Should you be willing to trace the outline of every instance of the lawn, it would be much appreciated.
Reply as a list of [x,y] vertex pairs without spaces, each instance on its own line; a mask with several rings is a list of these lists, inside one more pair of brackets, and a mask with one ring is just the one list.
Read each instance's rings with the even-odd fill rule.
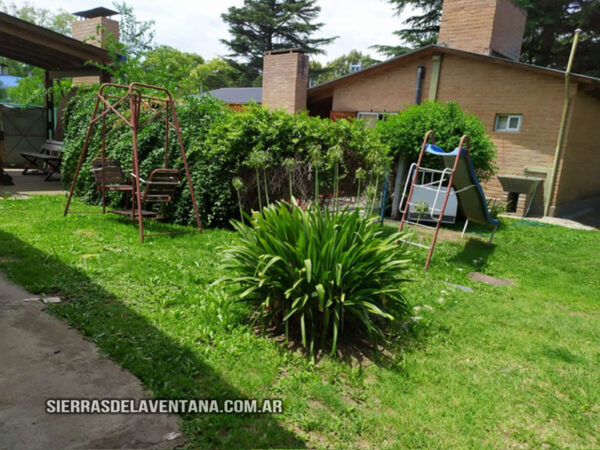
[[[407,333],[378,355],[353,349],[342,359],[320,358],[314,365],[296,349],[287,349],[275,340],[257,335],[246,321],[247,308],[213,282],[221,276],[218,247],[230,242],[232,231],[207,229],[202,235],[191,234],[152,238],[140,246],[137,228],[121,217],[96,215],[61,216],[64,198],[38,197],[28,200],[0,200],[0,271],[34,293],[59,294],[68,302],[49,306],[50,312],[71,323],[106,354],[132,372],[159,398],[283,398],[283,415],[196,415],[183,417],[183,429],[194,446],[235,447],[536,447],[549,446],[598,447],[600,443],[600,281],[597,251],[600,246],[600,233],[511,220],[497,234],[492,247],[477,239],[440,243],[428,273],[421,270],[426,253],[415,249],[410,278],[414,281],[402,287],[417,316]],[[467,274],[475,270],[516,282],[514,286],[496,287],[470,281]],[[458,290],[445,282],[469,286],[473,292]],[[76,201],[75,209],[99,210]],[[168,227],[157,223],[152,228]]]

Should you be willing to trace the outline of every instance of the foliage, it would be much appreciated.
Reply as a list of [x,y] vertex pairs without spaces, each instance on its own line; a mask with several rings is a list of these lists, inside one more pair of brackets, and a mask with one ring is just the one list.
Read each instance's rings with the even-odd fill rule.
[[235,221],[234,226],[239,234],[234,244],[225,251],[225,269],[240,298],[252,304],[263,327],[285,325],[287,339],[289,332],[301,337],[302,345],[314,356],[316,348],[330,341],[331,354],[335,354],[339,339],[344,333],[356,336],[357,332],[364,332],[375,341],[385,337],[381,319],[392,321],[405,317],[410,308],[398,289],[402,283],[406,261],[401,259],[403,252],[397,244],[398,233],[382,238],[383,231],[378,224],[355,211],[344,210],[335,214],[327,208],[313,207],[304,210],[295,204],[282,202],[272,205],[253,215],[249,226]]
[[[17,86],[7,88],[7,97],[16,103],[38,105],[43,105],[46,91],[44,87],[44,71],[39,68],[33,68],[30,75],[19,80]],[[72,86],[72,81],[69,77],[64,79],[55,80],[53,87],[49,90],[50,95],[54,97],[54,104],[58,105],[59,99],[63,97],[68,93]]]
[[[486,133],[485,127],[476,116],[463,112],[457,103],[453,102],[444,103],[434,102],[427,102],[420,105],[413,105],[396,115],[386,116],[385,120],[378,122],[376,129],[380,133],[382,141],[390,146],[392,155],[396,158],[400,154],[404,155],[409,161],[416,161],[422,145],[425,134],[429,130],[434,130],[436,134],[436,144],[447,151],[452,150],[458,146],[462,135],[467,134],[470,139],[470,152],[478,177],[482,180],[489,179],[494,173],[496,169],[494,162],[496,155],[496,149]],[[441,164],[440,159],[426,155],[427,163],[433,167],[437,167]]]
[[401,41],[401,45],[376,45],[372,47],[378,51],[389,57],[395,57],[417,48],[436,42],[441,18],[443,0],[388,0],[395,7],[397,17],[408,8],[415,8],[415,13],[405,21],[407,27],[393,32]]
[[[335,165],[326,159],[327,151],[338,144],[343,150],[343,160],[339,169],[341,184],[348,191],[352,189],[353,181],[346,176],[359,164],[367,169],[372,180],[384,171],[388,164],[387,147],[383,145],[374,130],[366,129],[360,121],[332,121],[309,116],[305,113],[293,115],[280,111],[270,112],[256,105],[240,112],[231,114],[211,128],[202,155],[203,161],[196,166],[197,175],[206,202],[214,206],[209,219],[218,224],[226,224],[236,209],[230,181],[237,176],[242,178],[246,188],[242,194],[242,201],[245,210],[259,207],[258,199],[282,199],[290,197],[289,182],[291,172],[295,197],[304,201],[311,200],[319,188],[322,196],[316,195],[323,201],[328,201],[334,186],[333,174]],[[318,173],[312,162],[316,153],[322,162]],[[289,158],[296,161],[290,165]]]
[[311,62],[311,66],[310,75],[312,84],[320,84],[340,77],[349,74],[351,65],[360,65],[363,69],[379,62],[378,60],[374,59],[369,55],[356,50],[352,50],[347,54],[339,57],[327,63],[323,68],[319,62]]
[[323,24],[316,22],[321,9],[317,4],[316,0],[245,0],[242,7],[231,6],[226,13],[222,14],[222,18],[229,28],[230,38],[221,40],[231,51],[230,57],[234,58],[237,68],[244,72],[244,84],[256,84],[262,69],[263,56],[266,51],[285,48],[299,48],[310,54],[318,54],[323,53],[322,47],[332,42],[336,38],[318,38],[313,36],[322,28]]
[[64,9],[58,8],[46,9],[48,8],[38,8],[28,1],[18,3],[13,1],[9,3],[0,0],[0,11],[21,19],[65,35],[70,35],[71,31],[71,24],[75,21],[75,17]]
[[[538,0],[514,0],[527,11],[526,29],[521,54],[522,61],[539,65],[562,69],[567,65],[574,29],[579,28],[583,30],[573,71],[592,76],[600,76],[600,40],[596,39],[600,31],[600,2],[596,0],[558,0],[554,1]],[[398,14],[409,7],[416,8],[416,13],[406,20],[407,27],[394,33],[403,41],[400,46],[386,45],[374,46],[380,51],[389,56],[396,56],[410,50],[437,41],[442,10],[442,0],[389,0],[394,6]]]
[[495,219],[500,219],[500,216],[506,212],[511,202],[502,202],[495,199],[488,199],[487,204],[490,216]]
[[134,57],[138,57],[152,48],[155,31],[154,30],[154,20],[148,21],[142,21],[138,20],[134,12],[133,8],[124,1],[119,2],[115,0],[113,5],[120,16],[119,23],[119,40],[123,46],[123,54],[130,58]]
[[[270,112],[256,105],[241,112],[232,112],[219,101],[209,96],[198,98],[186,97],[176,106],[203,222],[210,225],[227,225],[232,217],[239,217],[238,193],[244,210],[258,207],[257,190],[264,200],[289,198],[289,169],[282,167],[285,158],[293,158],[298,162],[291,168],[294,181],[294,196],[309,200],[313,194],[314,173],[309,163],[310,149],[318,149],[324,162],[319,182],[321,192],[325,197],[333,191],[334,162],[326,159],[326,153],[336,145],[343,151],[343,159],[338,168],[339,185],[349,191],[353,181],[345,176],[360,165],[367,171],[372,182],[383,173],[389,163],[388,148],[382,144],[374,130],[365,128],[361,121],[332,121],[309,116],[305,113],[293,115],[280,111]],[[65,117],[65,153],[63,165],[64,178],[67,183],[71,180],[93,109],[95,88],[81,91],[71,102]],[[153,168],[160,167],[163,149],[163,123],[154,120],[139,133],[139,148],[142,175],[147,175]],[[125,169],[131,166],[131,132],[121,121],[115,121],[108,124],[108,154],[120,160]],[[97,126],[92,135],[89,153],[76,192],[89,201],[97,201],[97,195],[89,167],[91,160],[99,151],[101,126]],[[183,185],[167,211],[168,218],[177,223],[190,223],[193,219],[188,189]],[[182,169],[182,165],[175,140],[172,136],[169,153],[171,166]],[[237,177],[243,179],[244,189],[233,190],[232,180]],[[251,160],[256,156],[261,156],[255,165]]]

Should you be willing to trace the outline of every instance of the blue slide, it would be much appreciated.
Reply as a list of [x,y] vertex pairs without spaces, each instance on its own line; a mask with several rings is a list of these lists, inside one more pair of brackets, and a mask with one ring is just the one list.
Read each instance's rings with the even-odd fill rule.
[[[456,192],[461,210],[465,216],[469,221],[494,227],[499,226],[499,221],[491,217],[489,211],[485,195],[476,175],[471,157],[464,148],[461,153],[454,177],[452,186]],[[454,165],[459,148],[451,152],[446,152],[441,148],[431,144],[427,144],[426,149],[427,153],[441,157],[446,168],[452,169]]]

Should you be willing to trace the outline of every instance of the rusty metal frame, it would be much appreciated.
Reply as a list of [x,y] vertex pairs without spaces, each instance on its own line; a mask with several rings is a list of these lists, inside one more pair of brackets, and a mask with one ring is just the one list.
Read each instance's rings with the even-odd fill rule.
[[[428,250],[428,253],[424,269],[427,270],[430,264],[433,254],[449,197],[460,158],[464,149],[468,156],[470,148],[470,140],[467,135],[463,135],[460,141],[457,153],[449,179],[446,191],[434,232],[433,238]],[[435,145],[435,131],[429,130],[425,135],[419,156],[415,168],[410,188],[409,193],[406,199],[406,204],[399,227],[399,232],[401,232],[407,217],[410,204],[416,183],[417,183],[419,170],[422,168],[422,161],[426,150],[427,144]],[[419,246],[427,247],[419,244]],[[410,243],[410,241],[404,241]]]
[[[144,233],[143,214],[143,202],[140,187],[138,140],[138,134],[139,130],[153,120],[159,119],[165,122],[165,145],[164,168],[168,168],[169,129],[174,128],[177,137],[194,211],[198,233],[202,231],[202,226],[180,128],[173,98],[169,90],[165,88],[141,83],[133,83],[128,86],[112,83],[103,83],[99,89],[93,111],[68,196],[64,212],[64,217],[68,214],[72,198],[80,171],[87,154],[90,140],[95,125],[101,118],[102,122],[101,154],[102,158],[102,199],[103,213],[106,213],[106,193],[104,177],[104,167],[106,155],[106,119],[108,115],[113,114],[132,129],[132,170],[134,177],[132,189],[132,208],[131,217],[133,221],[137,217],[140,239],[143,244],[145,237],[152,235],[178,234],[182,232],[160,233]],[[128,102],[129,120],[117,109],[123,102]],[[151,116],[139,124],[141,107],[151,111]],[[106,92],[109,88],[127,91],[122,96],[111,94]],[[143,95],[142,89],[155,91],[164,97]],[[150,102],[158,102],[162,104],[157,108],[153,108]],[[102,105],[102,112],[98,111]]]

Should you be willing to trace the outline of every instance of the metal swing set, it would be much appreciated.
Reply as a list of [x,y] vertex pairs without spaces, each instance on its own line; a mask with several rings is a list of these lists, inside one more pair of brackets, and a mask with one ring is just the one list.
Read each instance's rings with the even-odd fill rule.
[[[131,209],[112,209],[107,212],[129,217],[133,222],[137,219],[141,244],[147,236],[177,234],[185,231],[154,233],[145,233],[143,219],[159,220],[164,218],[166,204],[172,201],[181,179],[180,170],[168,167],[170,129],[174,130],[177,137],[194,212],[198,232],[202,233],[202,227],[193,186],[173,98],[169,90],[165,88],[139,83],[133,83],[128,86],[111,83],[105,83],[100,87],[77,166],[69,192],[64,214],[68,214],[72,198],[79,175],[87,154],[90,141],[95,125],[102,121],[100,156],[92,159],[92,170],[97,190],[102,195],[102,214],[106,213],[106,192],[119,192],[131,196]],[[164,120],[164,167],[154,169],[146,180],[140,176],[138,144],[138,133],[153,120]],[[115,121],[121,121],[132,130],[132,169],[128,176],[124,175],[120,162],[115,159],[107,157],[107,121],[110,116],[116,116]],[[151,208],[143,209],[147,204],[160,204],[160,212]],[[155,95],[145,95],[149,91]]]

